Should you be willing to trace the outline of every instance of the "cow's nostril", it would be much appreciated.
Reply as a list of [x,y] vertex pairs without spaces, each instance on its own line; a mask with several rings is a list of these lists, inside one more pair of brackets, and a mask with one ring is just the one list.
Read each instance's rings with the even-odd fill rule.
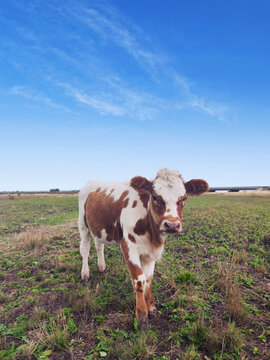
[[165,222],[164,226],[165,224],[165,228],[169,229],[170,227],[169,223]]

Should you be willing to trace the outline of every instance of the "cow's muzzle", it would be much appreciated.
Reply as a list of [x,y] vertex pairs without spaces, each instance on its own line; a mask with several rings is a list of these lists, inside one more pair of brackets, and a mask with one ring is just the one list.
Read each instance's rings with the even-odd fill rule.
[[182,225],[180,221],[179,220],[175,221],[164,220],[164,221],[161,226],[161,231],[169,233],[176,233],[182,231]]

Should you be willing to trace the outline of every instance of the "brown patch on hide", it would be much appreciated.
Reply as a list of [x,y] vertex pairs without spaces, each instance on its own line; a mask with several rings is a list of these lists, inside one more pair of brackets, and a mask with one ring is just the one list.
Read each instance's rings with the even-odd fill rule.
[[127,207],[129,202],[129,198],[126,198],[123,203],[123,208],[126,208]]
[[145,301],[144,292],[144,288],[145,284],[144,284],[140,287],[136,286],[135,291],[136,289],[136,316],[138,323],[139,326],[141,326],[141,324],[142,318],[147,317],[148,313],[148,310],[147,305]]
[[136,224],[133,230],[138,235],[146,235],[151,243],[155,246],[160,247],[163,243],[163,242],[160,236],[160,233],[159,226],[154,220],[151,214],[150,210],[148,210],[147,214],[143,219],[139,219]]
[[137,201],[135,199],[132,206],[132,208],[135,208],[137,205]]
[[128,237],[131,242],[136,243],[136,241],[134,237],[134,235],[133,237],[130,233],[128,236]]
[[186,189],[187,194],[190,195],[199,195],[209,190],[209,186],[207,182],[205,180],[199,179],[193,179],[184,184]]
[[147,306],[148,310],[150,310],[151,311],[154,307],[152,291],[152,289],[153,275],[151,275],[147,281],[147,285],[145,291],[145,299]]
[[127,207],[129,199],[127,197],[129,191],[124,191],[119,198],[115,200],[112,195],[113,189],[112,189],[110,194],[106,195],[106,190],[101,191],[99,187],[96,191],[89,193],[85,203],[85,217],[87,226],[90,230],[93,235],[101,238],[101,231],[105,229],[107,236],[107,240],[110,241],[114,240],[118,242],[122,239],[123,235],[122,229],[120,223],[120,218],[121,212],[123,208]]
[[144,207],[147,209],[150,196],[150,194],[146,193],[140,193],[139,196],[140,196],[140,200],[142,201]]
[[[163,200],[162,196],[154,194],[151,199],[151,203],[153,211],[158,215],[160,216],[164,214],[166,210],[166,205],[164,199]],[[155,201],[154,199],[155,197]]]
[[139,219],[135,225],[134,229],[133,229],[136,234],[139,235],[144,235],[146,232],[146,223],[145,218],[143,219]]
[[166,205],[162,197],[160,196],[154,196],[158,199],[155,202],[152,197],[150,204],[150,210],[147,215],[148,215],[148,221],[151,226],[151,232],[155,238],[159,237],[160,231],[159,229],[161,225],[165,218]]
[[134,188],[137,192],[144,207],[147,209],[150,196],[150,193],[152,189],[152,183],[145,178],[140,176],[139,176],[132,178],[130,181],[130,186]]
[[113,241],[111,240],[119,241],[123,236],[122,228],[121,227],[119,219],[116,224],[110,224],[105,227],[106,235],[107,233],[106,240],[109,241]]

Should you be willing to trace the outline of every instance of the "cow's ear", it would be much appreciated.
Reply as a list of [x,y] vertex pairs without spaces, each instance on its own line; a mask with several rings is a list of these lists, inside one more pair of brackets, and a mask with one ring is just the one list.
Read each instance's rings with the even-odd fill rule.
[[209,190],[209,186],[207,182],[205,180],[199,179],[192,179],[184,184],[188,195],[200,195],[203,193],[208,191]]
[[142,189],[150,192],[152,188],[152,182],[151,182],[144,177],[138,176],[134,177],[130,180],[130,186],[134,188],[136,190],[142,190]]

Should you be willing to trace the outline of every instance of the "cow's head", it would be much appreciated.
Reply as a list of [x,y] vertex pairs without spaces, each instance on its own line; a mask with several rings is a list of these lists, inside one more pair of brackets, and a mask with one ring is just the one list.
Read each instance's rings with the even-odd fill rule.
[[135,188],[139,193],[142,201],[147,207],[151,214],[154,221],[159,228],[160,232],[173,233],[182,231],[182,219],[184,206],[188,196],[199,195],[209,190],[207,182],[200,179],[193,179],[187,182],[184,181],[180,173],[176,170],[160,169],[158,172],[154,180],[150,181],[143,177],[134,177],[131,181],[131,186]]

